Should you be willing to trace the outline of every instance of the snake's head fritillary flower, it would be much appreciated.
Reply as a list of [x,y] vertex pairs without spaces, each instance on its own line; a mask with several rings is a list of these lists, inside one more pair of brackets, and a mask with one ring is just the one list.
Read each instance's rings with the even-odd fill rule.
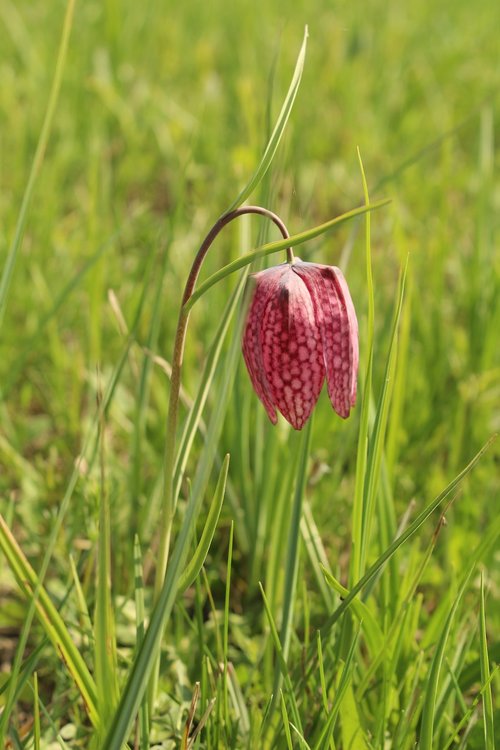
[[336,267],[304,262],[296,259],[255,274],[253,278],[255,286],[247,316],[243,337],[243,354],[254,389],[264,405],[272,423],[277,424],[277,409],[295,429],[300,430],[308,419],[318,399],[325,377],[331,402],[335,411],[343,418],[347,418],[355,403],[358,362],[358,325],[352,300],[343,273]]

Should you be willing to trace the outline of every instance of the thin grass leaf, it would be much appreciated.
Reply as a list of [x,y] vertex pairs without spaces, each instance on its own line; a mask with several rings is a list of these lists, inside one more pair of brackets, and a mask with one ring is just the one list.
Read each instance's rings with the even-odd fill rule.
[[480,630],[480,651],[481,673],[481,681],[485,686],[483,696],[483,715],[485,746],[485,750],[495,750],[494,712],[491,685],[489,681],[490,675],[490,670],[486,626],[485,602],[484,589],[484,577],[482,572],[481,575],[480,604],[479,626]]
[[[359,714],[358,705],[355,700],[352,684],[352,671],[351,678],[347,683],[343,699],[340,710],[341,722],[341,734],[343,747],[350,748],[354,750],[368,750],[368,747]],[[380,707],[379,716],[384,717],[383,704]],[[377,746],[381,747],[384,745],[380,744]]]
[[51,729],[54,737],[55,742],[57,742],[62,750],[72,750],[66,743],[60,734],[52,716],[51,713],[44,704],[41,700],[39,702],[41,710],[48,725]]
[[[299,563],[300,523],[302,515],[302,508],[307,478],[307,473],[313,418],[310,418],[301,434],[294,493],[288,537],[288,542],[285,566],[285,578],[283,598],[282,617],[280,632],[280,639],[283,659],[287,661],[291,639]],[[278,697],[280,687],[282,671],[280,664],[276,664],[273,688],[273,695]],[[271,715],[274,708],[274,701],[271,707]],[[298,724],[300,730],[302,725]]]
[[241,279],[231,296],[221,316],[221,321],[215,335],[206,360],[197,393],[194,402],[184,426],[179,443],[174,470],[174,487],[173,492],[174,504],[178,497],[185,469],[196,432],[199,426],[203,410],[215,376],[217,366],[220,360],[225,339],[232,319],[238,307],[245,287],[246,273]]
[[[365,671],[357,689],[357,700],[361,700],[363,695],[375,673],[383,662],[387,653],[393,653],[392,660],[396,666],[396,649],[392,646],[401,642],[407,619],[411,610],[411,606],[414,601],[415,592],[429,563],[437,541],[439,533],[443,526],[444,512],[440,518],[430,542],[410,583],[400,607],[395,614],[388,632],[383,637],[384,641],[378,654],[372,657],[371,663]],[[401,585],[402,591],[405,586]],[[451,500],[447,507],[451,504]]]
[[396,307],[394,315],[386,367],[381,391],[372,432],[369,442],[369,448],[363,497],[362,532],[360,554],[360,573],[364,573],[367,553],[370,545],[376,494],[378,489],[385,439],[389,408],[396,367],[399,323],[403,304],[405,285],[408,263],[408,258],[402,271]]
[[448,739],[442,750],[449,750],[450,747],[455,744],[461,732],[467,725],[474,716],[478,703],[483,697],[486,690],[491,689],[491,684],[493,680],[499,673],[500,665],[497,665],[492,671],[486,683],[483,684],[471,704],[468,710],[456,726],[453,733]]
[[301,520],[301,535],[319,588],[326,606],[329,610],[333,605],[333,597],[330,587],[326,584],[323,570],[330,574],[328,558],[322,542],[318,528],[313,516],[310,505],[306,500],[303,510],[303,516]]
[[361,623],[353,637],[345,662],[342,662],[340,678],[331,711],[314,746],[314,750],[323,750],[332,737],[336,722],[344,700],[345,695],[352,678],[353,658],[357,647],[361,625]]
[[82,639],[85,644],[88,644],[88,640],[92,633],[92,623],[88,609],[87,604],[73,556],[69,555],[69,560],[72,579],[77,602],[79,621],[82,634]]
[[496,435],[493,435],[468,464],[452,481],[418,516],[410,525],[379,557],[351,590],[349,594],[339,607],[333,612],[321,628],[322,637],[326,637],[335,623],[348,608],[353,600],[369,581],[373,578],[400,546],[406,542],[423,524],[432,514],[461,483],[470,472],[496,439]]
[[421,673],[424,661],[424,652],[420,650],[414,664],[413,675],[407,703],[407,709],[403,712],[394,732],[393,741],[394,748],[398,750],[406,747],[406,739],[412,730],[414,717],[417,713],[420,706],[421,699]]
[[[321,690],[322,702],[323,707],[326,718],[329,718],[328,694],[328,690],[326,682],[321,637],[319,631],[316,631],[316,637],[318,660],[319,673]],[[328,739],[329,743],[329,750],[335,750],[335,744],[332,736],[334,727],[333,725]]]
[[[170,559],[164,583],[150,619],[150,623],[143,640],[137,652],[121,696],[120,702],[110,725],[102,750],[119,750],[127,738],[148,684],[148,680],[158,655],[166,622],[172,609],[178,589],[178,584],[188,551],[189,539],[193,532],[200,503],[193,490],[190,497],[179,534]],[[225,477],[221,470],[215,491],[217,499],[213,501],[217,504],[221,503],[219,496],[225,493]]]
[[292,723],[290,723],[290,726],[293,730],[299,741],[300,748],[301,747],[305,749],[303,750],[312,750],[310,746],[305,739],[301,731]]
[[439,680],[445,649],[448,639],[452,623],[470,577],[475,566],[475,561],[466,574],[453,602],[443,629],[432,660],[426,686],[420,731],[419,750],[431,750],[434,746],[434,725],[436,705],[436,699]]
[[[275,652],[277,657],[280,670],[284,683],[286,689],[286,693],[291,705],[292,717],[296,725],[301,729],[302,726],[293,688],[288,671],[286,659],[274,619],[261,582],[259,586],[263,600],[266,616],[269,624],[271,636],[274,644]],[[271,718],[271,708],[274,702],[273,697],[266,713],[265,726],[269,728],[269,722]]]
[[357,216],[382,208],[390,203],[390,199],[385,199],[355,208],[339,216],[313,228],[302,232],[285,239],[268,243],[245,254],[223,267],[213,274],[195,290],[190,298],[183,307],[184,312],[189,312],[198,299],[206,293],[211,287],[224,278],[259,259],[280,251],[302,244]]
[[[90,426],[83,442],[81,453],[76,461],[57,515],[45,547],[45,552],[38,575],[38,583],[30,599],[30,604],[24,620],[23,627],[19,637],[15,656],[11,671],[12,680],[11,685],[0,720],[0,746],[4,738],[4,734],[14,703],[15,688],[33,618],[35,614],[38,597],[38,587],[42,586],[63,521],[68,510],[75,488],[80,477],[82,461],[89,454],[87,461],[90,470],[96,455],[97,437],[100,415],[97,414]],[[146,295],[146,287],[143,287],[135,318],[131,332],[121,356],[109,380],[101,406],[103,413],[108,409],[112,400],[131,346],[139,321]],[[93,713],[95,725],[97,725],[97,713]],[[95,685],[92,680],[93,689],[95,692]]]
[[246,701],[246,697],[243,693],[242,688],[238,680],[238,676],[232,663],[228,661],[228,685],[229,693],[235,714],[235,720],[238,725],[239,734],[246,735],[250,732],[250,723]]
[[[221,512],[224,499],[224,493],[219,496],[215,495],[209,509],[206,521],[203,527],[202,535],[194,554],[181,576],[179,580],[178,587],[179,592],[183,592],[192,585],[194,581],[197,577],[204,563],[212,542],[213,538]],[[227,477],[229,465],[230,455],[226,453],[221,469],[221,475],[227,482]]]
[[[364,379],[356,462],[355,486],[352,517],[352,546],[349,573],[349,582],[350,588],[357,583],[362,574],[363,545],[364,507],[364,490],[366,478],[369,434],[369,420],[372,385],[374,328],[374,294],[371,253],[371,217],[368,210],[365,215],[365,259],[367,286],[368,314],[366,338],[366,371]],[[358,158],[361,174],[365,204],[367,207],[370,203],[366,178],[360,152],[358,148]]]
[[[136,613],[136,643],[138,649],[144,637],[145,625],[144,583],[142,557],[140,543],[137,533],[134,538],[134,582]],[[145,696],[140,704],[139,717],[140,750],[148,750],[150,745],[149,740],[149,705]]]
[[55,69],[45,115],[20,209],[13,239],[7,255],[0,280],[0,330],[2,326],[6,308],[8,295],[17,258],[21,247],[30,207],[37,179],[39,175],[47,147],[58,100],[66,59],[73,19],[75,0],[68,0],[65,13],[59,47],[57,54]]
[[307,25],[305,28],[303,41],[298,55],[294,71],[290,85],[279,115],[261,160],[250,180],[240,193],[233,203],[228,207],[228,212],[242,205],[247,198],[252,194],[262,180],[269,168],[271,164],[285,129],[299,88],[305,60],[308,32]]
[[[35,672],[38,661],[44,649],[49,643],[48,639],[44,638],[40,643],[22,664],[18,676],[15,691],[14,700],[17,700],[27,682],[28,682],[31,675]],[[13,677],[12,672],[7,679],[0,686],[0,696],[9,689]]]
[[105,727],[116,706],[118,694],[116,641],[112,600],[111,595],[112,584],[111,579],[111,523],[108,491],[106,486],[105,473],[104,418],[100,408],[101,418],[100,438],[101,450],[98,545],[96,567],[96,600],[94,620],[94,650],[95,678],[98,700],[99,712]]
[[282,690],[280,688],[280,700],[282,716],[283,724],[287,746],[288,750],[293,750],[293,745],[290,730],[290,723],[287,710],[286,708],[286,704]]
[[[232,556],[233,552],[234,523],[231,523],[228,549],[227,570],[224,605],[223,638],[223,659],[224,669],[223,680],[224,702],[224,715],[225,724],[229,733],[230,725],[228,691],[228,652],[229,630],[229,613],[231,582]],[[227,474],[228,456],[226,456],[226,472]]]
[[[132,457],[130,471],[130,496],[132,507],[132,527],[139,528],[139,511],[140,505],[138,501],[141,495],[141,465],[143,450],[142,446],[145,429],[147,407],[149,402],[150,383],[153,360],[152,356],[144,356],[142,362],[137,390],[134,420],[134,427],[132,445]],[[158,275],[154,292],[152,309],[150,313],[150,323],[145,345],[145,349],[148,353],[156,351],[159,336],[161,317],[161,308],[163,300],[163,286],[169,255],[169,248],[167,245],[162,251],[161,269]],[[152,252],[144,274],[149,278],[151,273],[156,269],[155,256]]]
[[39,704],[38,681],[38,673],[34,671],[33,680],[34,703],[33,730],[33,736],[34,750],[40,750],[41,731],[40,726],[40,711]]
[[[384,635],[382,630],[374,615],[365,603],[358,599],[354,599],[352,603],[351,608],[359,622],[363,621],[363,631],[367,645],[373,658],[377,657],[384,658],[386,654],[386,647]],[[349,590],[344,587],[334,576],[321,566],[324,578],[337,594],[345,599],[349,594]]]
[[[21,590],[26,597],[35,601],[36,610],[47,636],[66,665],[76,684],[85,702],[92,723],[97,727],[99,722],[96,687],[79,651],[74,644],[63,620],[22,551],[6,524],[2,516],[0,516],[0,547],[4,553]],[[13,684],[11,690],[15,690],[15,684]]]
[[454,697],[458,704],[463,714],[467,711],[467,706],[463,695],[460,689],[458,681],[458,676],[462,670],[468,653],[470,653],[475,635],[475,634],[468,621],[454,644],[451,662],[445,657],[444,661],[446,669],[445,675],[442,681],[442,685],[436,701],[435,722],[435,726],[440,726],[442,721],[447,722],[449,714],[449,707]]

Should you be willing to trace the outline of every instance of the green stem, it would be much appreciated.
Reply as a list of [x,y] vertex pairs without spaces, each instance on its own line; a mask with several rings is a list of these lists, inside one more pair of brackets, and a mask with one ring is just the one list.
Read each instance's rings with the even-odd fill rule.
[[[221,230],[234,219],[245,214],[258,214],[271,220],[279,229],[284,239],[288,238],[289,234],[285,225],[277,215],[265,208],[258,206],[242,206],[221,216],[211,229],[202,243],[194,260],[184,291],[181,304],[173,351],[169,402],[166,427],[163,480],[163,499],[161,511],[161,523],[154,592],[154,603],[158,600],[165,578],[170,546],[172,526],[175,509],[173,486],[175,460],[176,436],[183,355],[190,312],[185,306],[192,294],[207,252]],[[159,661],[157,660],[153,672],[152,682],[150,688],[150,705],[152,708],[158,676]]]

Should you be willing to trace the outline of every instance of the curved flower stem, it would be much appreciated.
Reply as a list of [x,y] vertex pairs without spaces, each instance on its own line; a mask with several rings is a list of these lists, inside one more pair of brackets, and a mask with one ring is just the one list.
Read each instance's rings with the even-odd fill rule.
[[[258,206],[243,206],[220,217],[203,241],[193,263],[183,294],[177,327],[172,360],[171,380],[165,444],[163,498],[159,548],[156,571],[154,598],[156,602],[164,580],[169,550],[171,527],[174,513],[173,484],[173,472],[175,457],[175,445],[181,376],[184,348],[189,317],[189,312],[184,312],[184,307],[192,294],[204,259],[212,243],[223,228],[234,219],[245,214],[258,214],[270,219],[279,229],[284,239],[288,238],[289,234],[285,225],[277,215],[265,208]],[[287,252],[288,259],[291,251],[291,247]]]
[[[175,511],[175,499],[173,495],[173,479],[175,460],[176,436],[182,364],[189,316],[190,312],[183,308],[192,295],[204,259],[211,245],[222,229],[234,219],[245,214],[258,214],[271,220],[279,229],[284,239],[289,237],[288,230],[280,218],[268,209],[258,206],[242,206],[221,216],[208,233],[201,245],[195,258],[184,290],[177,327],[173,352],[170,391],[166,428],[163,480],[163,500],[161,509],[160,534],[154,589],[154,603],[157,601],[164,582],[170,546],[172,524]],[[158,666],[157,664],[153,674],[152,698],[156,690],[154,686],[157,680]],[[287,251],[287,262],[293,262],[293,254],[290,247]]]

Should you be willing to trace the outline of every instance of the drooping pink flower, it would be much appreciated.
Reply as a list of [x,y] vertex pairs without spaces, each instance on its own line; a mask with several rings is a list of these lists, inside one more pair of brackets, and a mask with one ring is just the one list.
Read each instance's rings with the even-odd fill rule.
[[358,325],[352,300],[343,274],[337,267],[308,263],[296,259],[255,274],[253,278],[255,286],[247,316],[243,337],[243,354],[254,389],[264,405],[272,423],[277,424],[277,409],[295,429],[300,430],[308,419],[318,399],[325,377],[332,406],[341,417],[347,418],[355,403],[358,362]]

